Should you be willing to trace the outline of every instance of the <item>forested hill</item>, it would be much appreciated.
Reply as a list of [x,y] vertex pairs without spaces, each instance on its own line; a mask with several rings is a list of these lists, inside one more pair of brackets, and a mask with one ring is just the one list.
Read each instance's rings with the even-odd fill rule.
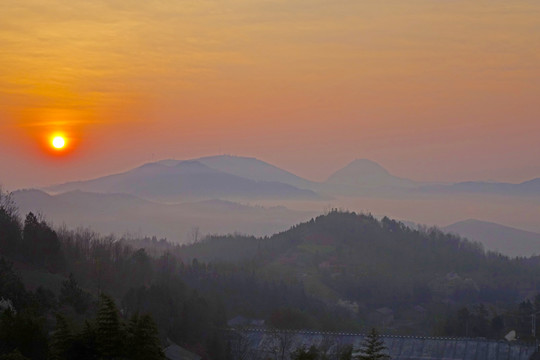
[[378,272],[396,271],[403,267],[407,272],[432,271],[470,271],[481,267],[479,260],[483,261],[490,257],[485,254],[481,244],[472,242],[454,235],[444,233],[436,228],[412,229],[399,222],[386,217],[379,221],[371,215],[334,211],[292,227],[288,230],[270,237],[258,238],[247,236],[211,236],[201,242],[184,247],[182,251],[183,255],[205,261],[234,261],[256,257],[269,261],[293,255],[312,258],[311,260],[331,260],[344,266],[352,265],[361,267],[367,270],[372,269]]
[[526,297],[539,289],[540,262],[538,257],[512,259],[496,253],[485,252],[479,243],[475,243],[451,234],[447,234],[435,228],[412,229],[397,221],[385,218],[379,221],[370,215],[334,211],[293,227],[287,231],[265,238],[238,236],[215,236],[182,248],[181,255],[186,260],[196,258],[203,261],[220,262],[236,262],[242,260],[256,260],[261,275],[301,281],[310,294],[334,302],[340,299],[356,302],[367,309],[386,306],[396,309],[436,303],[472,304],[481,302],[492,303],[513,303]]

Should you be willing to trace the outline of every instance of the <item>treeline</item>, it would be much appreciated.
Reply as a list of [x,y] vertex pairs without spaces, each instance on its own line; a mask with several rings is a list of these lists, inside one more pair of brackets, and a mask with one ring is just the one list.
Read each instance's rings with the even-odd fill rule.
[[[510,305],[502,309],[495,306],[482,303],[471,306],[455,309],[449,313],[439,328],[435,330],[435,335],[441,336],[464,337],[477,337],[495,339],[501,339],[508,335],[513,339],[525,342],[533,342],[540,338],[540,334],[534,330],[540,325],[540,319],[537,319],[540,309],[540,294],[537,294],[532,301],[529,298],[516,305]],[[509,334],[513,330],[515,334]]]
[[87,320],[80,329],[75,328],[64,316],[57,314],[56,328],[52,337],[48,358],[62,360],[120,359],[147,360],[164,360],[165,358],[158,335],[158,331],[152,318],[148,315],[141,315],[135,314],[126,322],[122,321],[115,303],[110,297],[102,294],[100,297],[97,315],[92,321]]

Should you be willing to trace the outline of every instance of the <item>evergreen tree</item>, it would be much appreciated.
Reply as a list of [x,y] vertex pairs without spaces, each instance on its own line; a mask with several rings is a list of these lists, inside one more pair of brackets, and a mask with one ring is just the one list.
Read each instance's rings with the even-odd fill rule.
[[73,353],[73,359],[80,360],[94,360],[99,358],[99,354],[97,348],[97,335],[95,327],[90,322],[86,321],[84,326],[82,332],[75,337],[72,349]]
[[65,259],[61,250],[61,244],[55,231],[44,221],[40,221],[37,216],[30,212],[25,219],[22,242],[22,251],[26,258],[25,260],[35,265],[44,267],[48,270],[54,273],[65,269]]
[[365,339],[360,349],[360,355],[355,356],[356,359],[361,360],[389,360],[390,356],[386,352],[386,348],[383,341],[374,327]]
[[48,344],[47,334],[44,327],[44,319],[35,316],[31,313],[27,311],[20,311],[15,313],[9,309],[0,314],[0,353],[9,353],[17,349],[25,356],[33,360],[38,360],[45,359],[47,354]]
[[57,313],[56,318],[56,328],[52,337],[50,353],[53,360],[61,360],[70,358],[70,352],[73,342],[73,335],[70,327],[65,317]]
[[11,255],[15,253],[21,241],[21,223],[18,214],[18,210],[12,197],[11,194],[4,192],[0,187],[0,253]]
[[97,347],[101,357],[108,359],[114,359],[121,356],[123,348],[122,344],[123,334],[122,324],[120,318],[117,308],[113,300],[108,296],[104,294],[100,294],[100,304],[96,321]]
[[131,319],[128,326],[128,336],[126,353],[128,358],[131,360],[164,360],[165,356],[162,350],[158,335],[158,330],[152,318],[148,315],[139,316],[135,314]]
[[72,306],[78,314],[83,314],[89,308],[90,304],[91,295],[80,288],[72,273],[71,273],[68,280],[65,280],[62,284],[59,297],[59,302],[62,304],[67,304]]
[[25,289],[23,282],[13,269],[13,264],[2,257],[0,257],[0,297],[11,301],[16,309],[20,309],[26,307],[30,301],[30,295]]

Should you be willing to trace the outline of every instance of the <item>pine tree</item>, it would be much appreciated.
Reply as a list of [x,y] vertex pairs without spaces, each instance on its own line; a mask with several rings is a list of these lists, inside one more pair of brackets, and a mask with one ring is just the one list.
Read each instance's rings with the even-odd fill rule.
[[135,314],[131,319],[128,326],[128,338],[126,351],[129,359],[134,360],[164,360],[165,358],[158,336],[158,330],[152,318],[148,315],[139,316]]
[[362,360],[389,360],[390,356],[386,352],[386,348],[383,341],[374,327],[365,339],[360,349],[360,355],[355,356],[355,359]]
[[59,314],[56,314],[56,328],[52,337],[51,347],[50,351],[51,355],[51,359],[58,360],[68,359],[70,356],[70,349],[73,343],[73,335],[70,327],[66,318]]
[[94,360],[99,358],[99,354],[97,348],[97,336],[96,329],[94,325],[88,321],[86,321],[81,332],[77,334],[74,339],[73,348],[72,346],[73,355],[72,359],[81,360]]
[[120,357],[123,350],[122,342],[123,336],[122,325],[118,311],[114,302],[109,296],[102,294],[100,296],[100,304],[96,321],[97,329],[97,346],[102,358],[113,359]]
[[73,274],[70,272],[69,279],[64,281],[61,288],[59,298],[59,302],[62,304],[67,304],[72,306],[78,314],[83,314],[87,310],[90,305],[91,295],[83,290],[78,284]]
[[13,255],[19,246],[20,246],[22,230],[17,207],[10,193],[4,192],[0,186],[0,252],[6,255]]

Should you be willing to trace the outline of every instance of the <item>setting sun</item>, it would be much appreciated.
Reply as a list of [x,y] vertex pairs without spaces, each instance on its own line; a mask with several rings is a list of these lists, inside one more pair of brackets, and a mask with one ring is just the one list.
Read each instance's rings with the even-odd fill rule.
[[65,139],[61,136],[57,136],[53,138],[52,142],[52,146],[56,149],[61,149],[65,147]]

